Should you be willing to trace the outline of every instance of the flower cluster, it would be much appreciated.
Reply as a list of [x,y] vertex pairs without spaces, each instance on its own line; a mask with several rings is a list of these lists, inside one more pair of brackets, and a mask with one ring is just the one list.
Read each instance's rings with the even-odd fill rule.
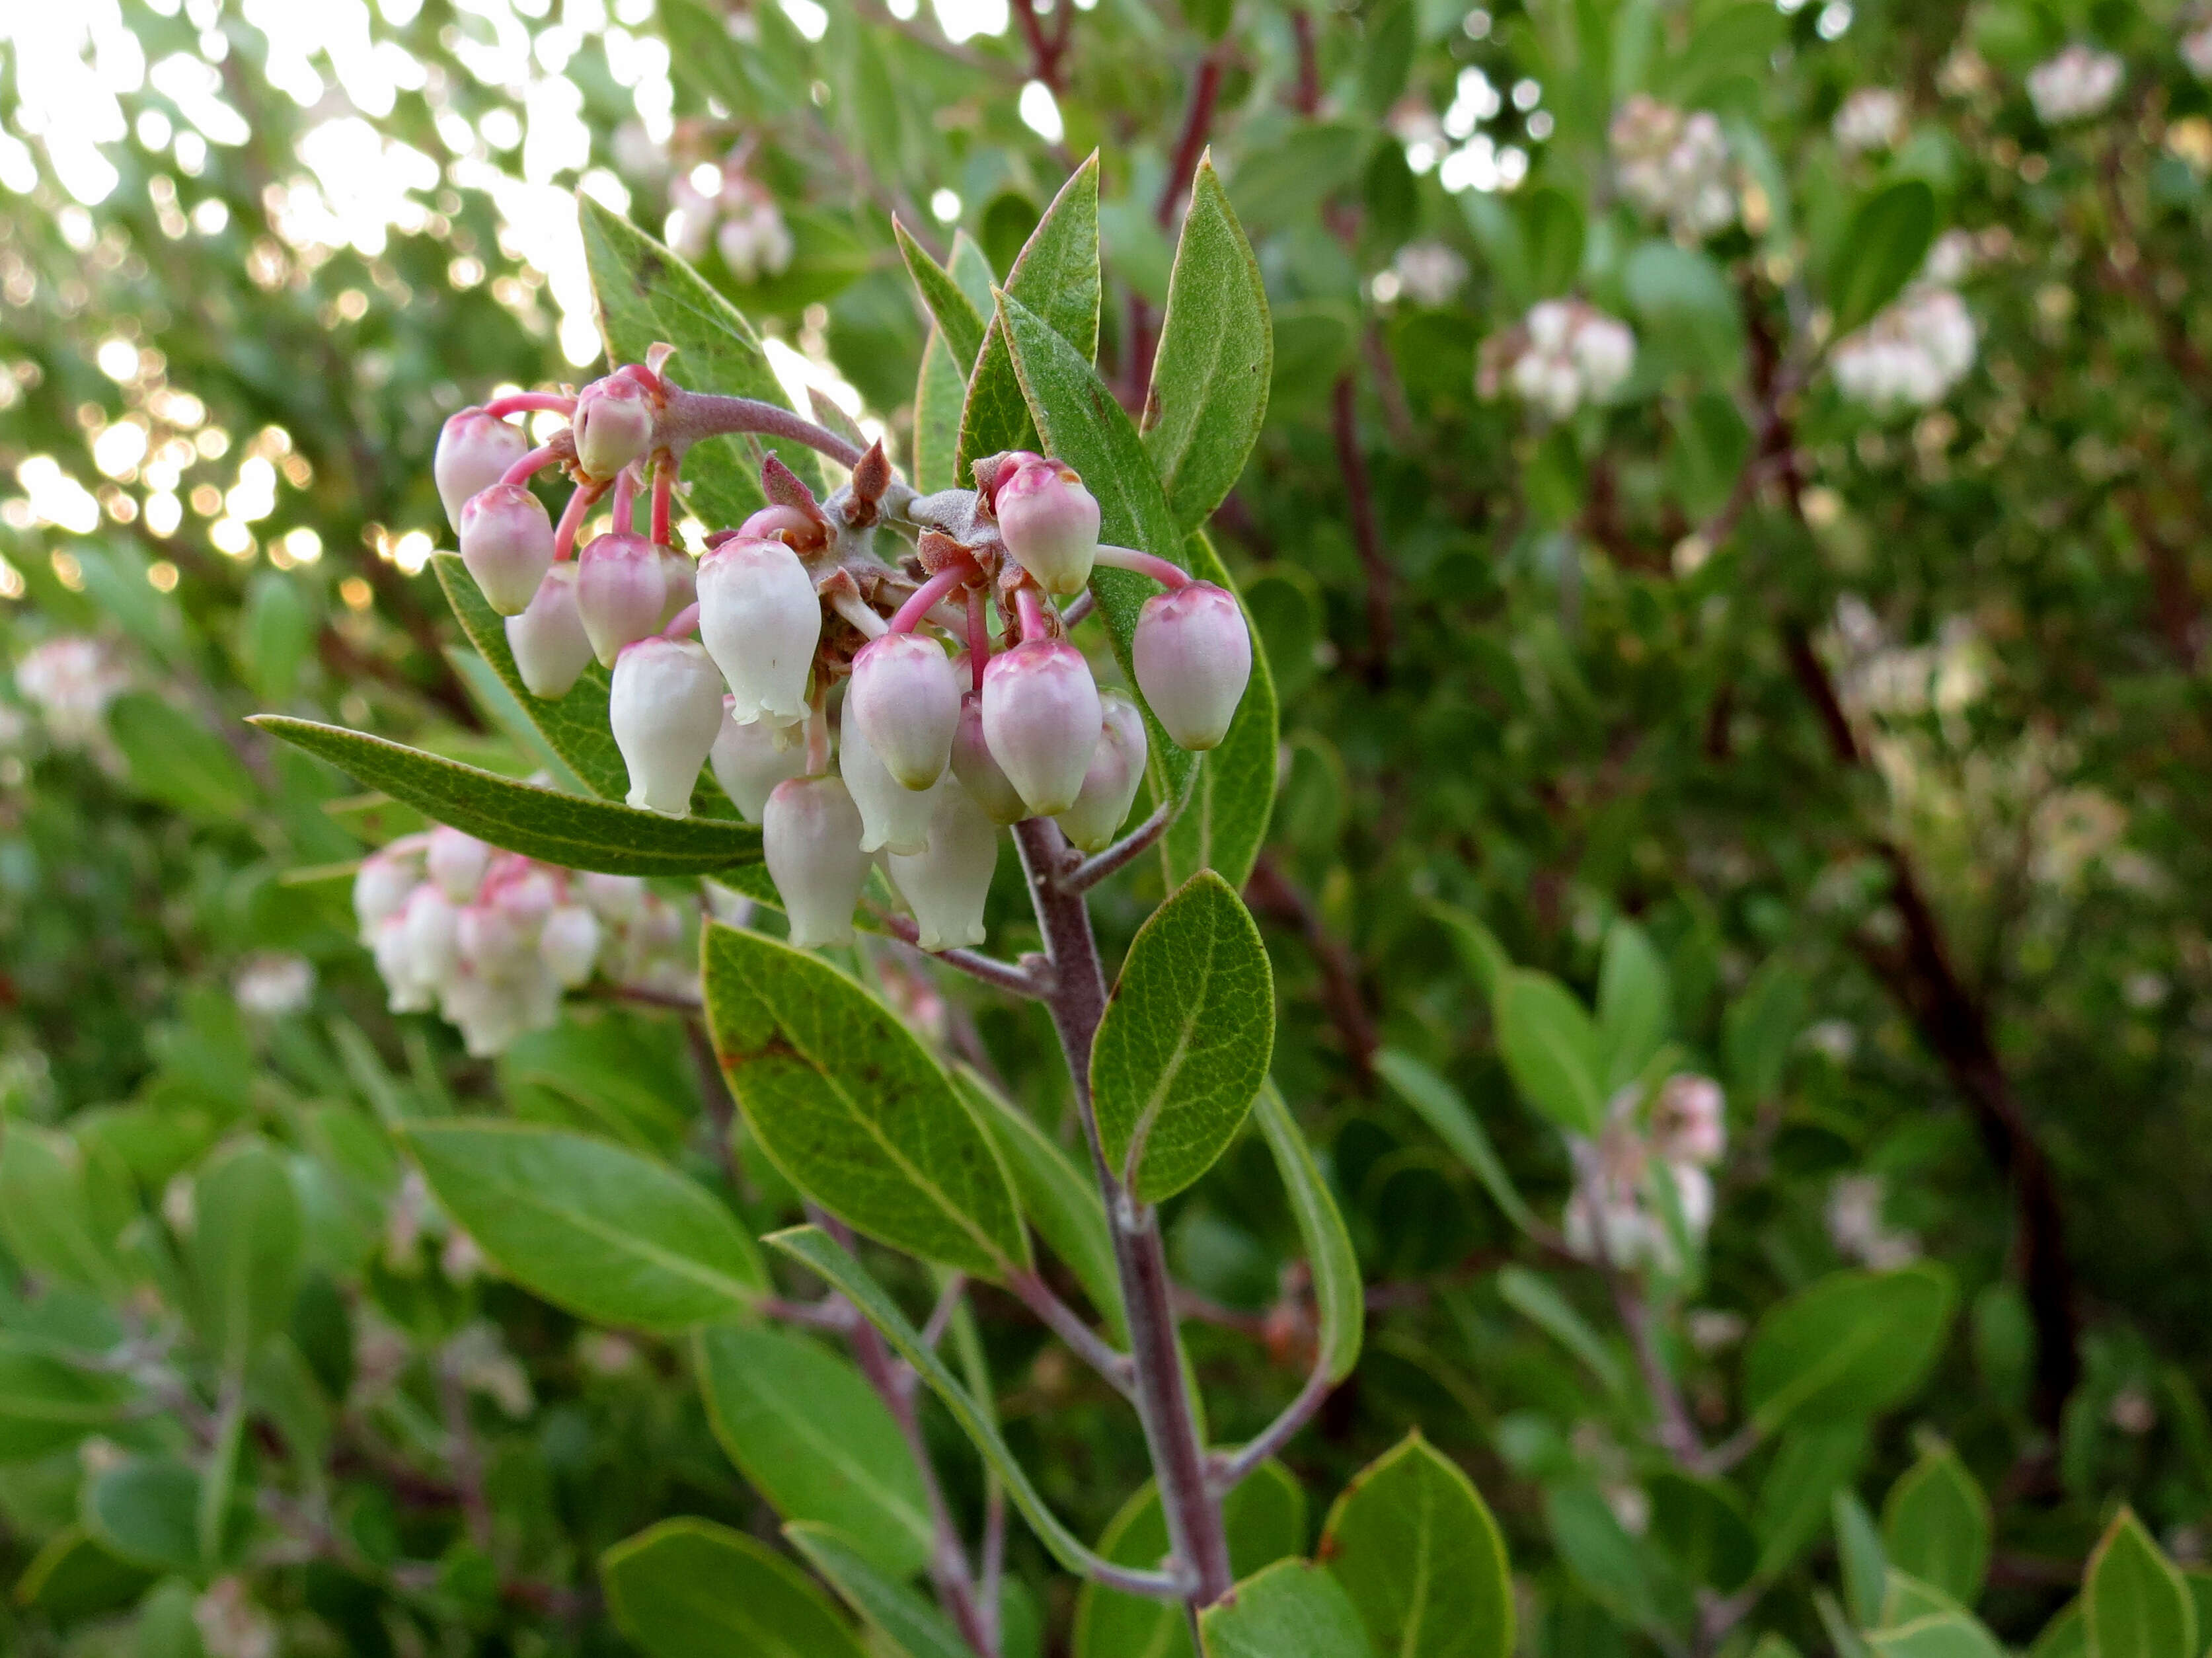
[[2200,80],[2212,81],[2212,5],[2199,3],[2191,6],[2185,15],[2184,29],[2179,43],[2179,52],[2185,64]]
[[471,1055],[493,1057],[520,1036],[556,1022],[562,993],[599,976],[626,988],[664,991],[684,987],[692,971],[682,914],[635,878],[576,873],[491,847],[460,831],[444,826],[395,841],[364,860],[356,878],[352,898],[363,944],[371,950],[394,1013],[437,1010],[460,1029]]
[[1604,402],[1626,380],[1634,367],[1635,336],[1626,325],[1578,300],[1550,300],[1534,306],[1519,326],[1484,341],[1478,367],[1478,390],[1484,398],[1495,398],[1508,387],[1525,404],[1554,420],[1566,420],[1581,405]]
[[717,162],[708,161],[678,176],[670,187],[671,216],[667,228],[669,245],[687,259],[696,260],[711,240],[738,282],[748,284],[781,274],[790,264],[794,249],[792,235],[772,195],[747,171],[748,147],[742,146]]
[[2057,125],[2099,115],[2109,106],[2122,85],[2125,69],[2119,57],[2078,42],[2068,46],[2056,56],[2034,68],[2027,77],[2027,90],[2038,118],[2046,125]]
[[86,636],[64,635],[44,641],[25,653],[16,666],[15,679],[18,691],[39,713],[53,743],[66,748],[97,745],[104,737],[102,722],[108,705],[129,685],[129,675],[99,640]]
[[[520,677],[536,697],[567,695],[592,659],[612,670],[608,721],[629,771],[630,805],[683,817],[707,767],[746,819],[763,826],[765,858],[799,945],[842,944],[872,856],[880,853],[927,950],[977,943],[1000,826],[1052,817],[1078,848],[1103,849],[1127,817],[1146,768],[1146,725],[1129,697],[1098,687],[1054,600],[1083,592],[1098,563],[1137,572],[1164,588],[1143,604],[1131,643],[1131,667],[1150,711],[1176,744],[1200,751],[1222,742],[1250,675],[1251,644],[1234,596],[1150,554],[1100,544],[1098,502],[1065,463],[1018,451],[976,461],[975,487],[921,498],[894,479],[878,446],[855,459],[851,483],[822,501],[777,459],[763,467],[769,505],[735,528],[713,531],[696,562],[672,543],[674,474],[689,444],[738,422],[792,418],[738,399],[694,396],[665,380],[659,349],[649,364],[623,368],[573,397],[528,394],[453,416],[441,438],[435,474],[469,570],[506,627]],[[558,529],[527,485],[532,474],[558,463],[578,481]],[[570,428],[534,451],[504,416],[530,408],[567,411]],[[611,489],[615,527],[568,556],[586,510]],[[915,541],[896,565],[873,550],[884,526]],[[636,532],[634,504],[651,469],[651,535]],[[832,773],[831,693],[842,689]]]
[[1620,1267],[1646,1265],[1669,1271],[1682,1261],[1677,1241],[1694,1244],[1709,1230],[1715,1204],[1711,1170],[1726,1150],[1725,1101],[1720,1084],[1708,1077],[1682,1072],[1668,1078],[1639,1121],[1640,1090],[1632,1087],[1617,1095],[1607,1125],[1595,1142],[1574,1142],[1578,1178],[1563,1217],[1564,1242],[1577,1257]]
[[1854,90],[1839,106],[1832,122],[1832,133],[1838,148],[1849,155],[1893,149],[1904,135],[1906,114],[1905,100],[1900,93],[1889,88],[1865,88]]
[[1948,287],[1923,282],[1836,345],[1832,363],[1838,387],[1847,398],[1881,411],[1931,406],[1945,398],[1973,365],[1979,341],[1976,325],[1959,295]]
[[1737,217],[1737,199],[1731,184],[1729,149],[1717,118],[1709,112],[1687,112],[1639,93],[1629,98],[1614,116],[1608,133],[1620,192],[1643,211],[1665,220],[1676,237],[1698,240],[1729,226]]

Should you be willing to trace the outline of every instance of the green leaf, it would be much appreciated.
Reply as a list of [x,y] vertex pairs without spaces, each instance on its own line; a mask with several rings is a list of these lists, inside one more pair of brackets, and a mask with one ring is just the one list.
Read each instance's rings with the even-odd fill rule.
[[1230,1596],[1200,1612],[1200,1643],[1206,1658],[1370,1658],[1373,1652],[1357,1609],[1337,1579],[1322,1568],[1305,1560],[1281,1560],[1237,1583]]
[[1845,1604],[1855,1624],[1863,1630],[1879,1626],[1890,1567],[1881,1532],[1856,1494],[1847,1488],[1836,1491],[1832,1500],[1832,1525]]
[[1780,1086],[1788,1058],[1805,1023],[1809,992],[1804,980],[1777,957],[1762,965],[1741,995],[1730,1004],[1723,1018],[1723,1050],[1728,1066],[1729,1087],[1739,1100],[1747,1104],[1766,1101]]
[[[787,407],[787,399],[757,335],[743,315],[677,254],[605,207],[580,194],[578,202],[580,228],[600,325],[611,365],[643,361],[656,342],[678,348],[666,372],[686,389],[746,397]],[[702,440],[688,451],[681,471],[689,481],[687,503],[694,515],[710,527],[734,526],[767,501],[759,483],[757,445],[775,454],[820,495],[824,476],[815,451],[794,440],[732,434]]]
[[19,1336],[0,1333],[0,1463],[27,1461],[77,1442],[94,1430],[113,1424],[122,1413],[131,1389],[118,1377],[80,1369],[41,1351]]
[[941,330],[933,328],[924,349],[915,392],[913,467],[914,487],[927,494],[957,486],[957,464],[961,416],[967,393],[966,383],[951,349],[946,344]]
[[1850,219],[1828,271],[1828,298],[1833,315],[1832,334],[1838,338],[1856,329],[1894,300],[1923,264],[1936,233],[1936,207],[1934,191],[1925,180],[1907,178],[1891,184],[1859,205]]
[[2130,1509],[2122,1507],[2088,1558],[2082,1595],[2088,1658],[2193,1658],[2201,1651],[2194,1601],[2182,1576],[2156,1545]]
[[[1004,290],[1058,338],[1068,353],[1087,367],[1095,355],[1101,287],[1098,252],[1098,158],[1095,152],[1071,175],[1032,232],[1007,276]],[[973,461],[1006,449],[1036,447],[1037,424],[1021,384],[1003,321],[994,314],[969,377],[956,468],[957,481],[968,483]],[[960,251],[955,246],[955,276],[959,277]]]
[[2077,1595],[2053,1616],[2027,1649],[2027,1658],[2085,1658],[2087,1652],[2086,1619],[2081,1597]]
[[981,310],[971,301],[951,273],[939,264],[895,218],[894,229],[899,248],[917,290],[963,377],[973,366],[983,338],[985,322]]
[[1609,1392],[1619,1394],[1626,1390],[1626,1381],[1611,1350],[1598,1333],[1548,1279],[1522,1266],[1507,1266],[1497,1274],[1497,1286],[1501,1298],[1551,1336],[1582,1362]]
[[998,285],[997,276],[983,248],[963,228],[955,231],[949,261],[949,272],[979,317],[988,317],[994,307],[993,291]]
[[1195,577],[1213,582],[1237,597],[1244,613],[1253,654],[1252,676],[1223,742],[1198,764],[1189,794],[1160,843],[1167,885],[1176,886],[1202,868],[1211,868],[1238,890],[1248,879],[1269,834],[1279,761],[1279,701],[1262,637],[1236,584],[1202,531],[1186,541],[1184,564]]
[[1586,233],[1585,217],[1580,202],[1557,186],[1544,186],[1523,193],[1515,204],[1520,222],[1531,288],[1536,298],[1548,298],[1571,293],[1581,274]]
[[1289,1197],[1307,1255],[1320,1324],[1318,1367],[1332,1383],[1343,1382],[1357,1364],[1364,1333],[1364,1297],[1358,1259],[1342,1218],[1310,1147],[1272,1079],[1263,1081],[1254,1110]]
[[1880,1622],[1882,1627],[1897,1627],[1931,1615],[1966,1611],[1955,1600],[1938,1588],[1892,1565],[1885,1572]]
[[258,792],[252,776],[222,740],[178,703],[149,692],[130,692],[116,699],[106,713],[108,729],[126,761],[133,787],[194,820],[233,823],[252,812]]
[[1986,1576],[1991,1547],[1993,1521],[1990,1503],[1978,1482],[1948,1446],[1933,1445],[1892,1485],[1883,1505],[1882,1528],[1886,1558],[1903,1570],[1934,1585],[1968,1608],[1978,1600]]
[[96,1179],[83,1149],[67,1135],[10,1117],[0,1136],[0,1236],[21,1266],[73,1285],[120,1296],[122,1278],[113,1248],[117,1227],[108,1225],[95,1207],[88,1181]]
[[120,1609],[139,1597],[154,1580],[153,1573],[114,1554],[80,1523],[71,1523],[57,1531],[39,1550],[13,1588],[13,1598],[16,1605],[35,1608],[48,1618],[64,1622]]
[[769,1328],[719,1327],[699,1332],[695,1348],[701,1388],[714,1436],[746,1478],[787,1521],[821,1521],[847,1533],[872,1564],[896,1577],[908,1576],[928,1563],[933,1536],[922,1475],[891,1412],[852,1363],[807,1337]]
[[362,783],[497,847],[574,869],[633,875],[705,875],[761,860],[760,830],[734,820],[698,817],[677,819],[613,803],[562,794],[344,728],[282,716],[258,715],[252,723],[344,770]]
[[1669,1019],[1670,992],[1668,971],[1644,932],[1624,917],[1613,921],[1606,936],[1598,988],[1598,1034],[1607,1057],[1605,1077],[1607,1093],[1635,1079],[1658,1051],[1664,1040]]
[[[1087,1581],[1078,1597],[1073,1637],[1073,1658],[1193,1658],[1188,1621],[1181,1605],[1132,1595]],[[1244,1576],[1301,1552],[1306,1541],[1305,1495],[1293,1476],[1279,1462],[1268,1461],[1259,1467],[1224,1497],[1223,1519],[1233,1571]],[[1139,1568],[1157,1566],[1170,1546],[1156,1484],[1149,1481],[1125,1503],[1100,1536],[1099,1552],[1115,1564]]]
[[226,1377],[242,1378],[253,1347],[289,1317],[302,1261],[303,1218],[296,1190],[284,1161],[266,1145],[255,1139],[220,1155],[204,1169],[197,1179],[191,1255],[199,1301],[198,1333],[215,1353]]
[[819,957],[752,932],[716,925],[708,930],[703,985],[708,1026],[726,1076],[753,1135],[787,1178],[850,1224],[896,1248],[994,1280],[1030,1264],[1029,1245],[1010,1180],[989,1137],[933,1057],[897,1018],[852,979]]
[[1375,1055],[1374,1070],[1470,1168],[1498,1209],[1524,1234],[1537,1230],[1537,1219],[1519,1193],[1480,1122],[1459,1091],[1444,1078],[1405,1051],[1386,1047]]
[[1646,1482],[1652,1509],[1648,1534],[1690,1582],[1729,1595],[1749,1582],[1756,1567],[1757,1546],[1743,1500],[1733,1487],[1718,1480],[1698,1478],[1674,1469],[1661,1469]]
[[1378,134],[1372,122],[1304,122],[1270,143],[1249,147],[1241,156],[1229,183],[1238,216],[1245,223],[1272,228],[1283,226],[1337,191],[1350,187],[1358,179]]
[[[1018,384],[1047,453],[1066,461],[1077,471],[1100,505],[1102,540],[1172,560],[1183,550],[1184,540],[1136,430],[1088,361],[1010,290],[1002,296],[994,327],[1011,341]],[[1140,607],[1159,586],[1140,574],[1102,567],[1095,570],[1090,585],[1127,683],[1136,685],[1129,650]],[[1196,758],[1173,744],[1146,705],[1149,748],[1148,771],[1156,799],[1182,799]]]
[[1693,1606],[1688,1591],[1650,1547],[1623,1529],[1601,1492],[1591,1484],[1580,1482],[1552,1486],[1545,1493],[1545,1517],[1554,1544],[1568,1566],[1600,1603],[1616,1616],[1650,1632],[1676,1629],[1686,1622]]
[[1200,161],[1177,248],[1142,422],[1145,443],[1178,524],[1190,531],[1204,522],[1238,480],[1264,419],[1274,355],[1265,288],[1256,260],[1208,155]]
[[1953,1610],[1931,1614],[1899,1625],[1868,1633],[1866,1640],[1875,1658],[2006,1658],[2006,1649],[1975,1619],[1962,1611]]
[[817,1521],[795,1521],[784,1526],[784,1535],[863,1620],[888,1640],[893,1651],[909,1658],[973,1658],[971,1649],[963,1641],[945,1614],[899,1578],[889,1574],[855,1542],[855,1535]]
[[1638,246],[1625,262],[1623,277],[1632,312],[1644,326],[1639,332],[1639,367],[1646,355],[1657,365],[1719,375],[1732,368],[1743,349],[1742,319],[1736,299],[1721,267],[1702,252],[1657,239]]
[[1121,1341],[1126,1342],[1126,1326],[1116,1266],[1105,1210],[1093,1175],[1081,1167],[1026,1114],[963,1066],[952,1077],[976,1118],[990,1133],[1013,1181],[1027,1218],[1080,1284],[1092,1304]]
[[793,1564],[752,1538],[703,1519],[666,1520],[607,1550],[601,1558],[600,1575],[617,1627],[652,1658],[866,1658],[865,1649],[825,1596]]
[[1849,1272],[1830,1274],[1765,1315],[1749,1342],[1745,1362],[1745,1405],[1754,1418],[1769,1430],[1794,1418],[1824,1419],[1872,1417],[1905,1400],[1918,1388],[1945,1342],[1954,1300],[1952,1278],[1938,1264],[1922,1262],[1892,1273]]
[[1417,1430],[1353,1477],[1330,1511],[1318,1552],[1352,1600],[1376,1651],[1403,1658],[1506,1658],[1514,1647],[1515,1609],[1508,1558],[1498,1527],[1480,1494],[1458,1466],[1432,1449]]
[[197,1517],[200,1479],[182,1463],[165,1459],[139,1458],[118,1463],[87,1483],[81,1497],[81,1519],[88,1534],[118,1558],[149,1570],[198,1575],[202,1565]]
[[1790,1568],[1816,1540],[1831,1514],[1831,1499],[1854,1479],[1868,1450],[1869,1430],[1863,1419],[1794,1426],[1782,1436],[1773,1460],[1761,1482],[1754,1509],[1753,1525],[1759,1546],[1758,1576],[1771,1579]]
[[818,1228],[802,1225],[770,1235],[763,1241],[826,1281],[883,1333],[895,1351],[910,1363],[978,1449],[1048,1551],[1066,1569],[1082,1575],[1103,1562],[1053,1515],[1004,1441],[990,1413],[955,1379],[943,1361],[865,1268],[839,1243]]
[[1603,1050],[1598,1029],[1579,1000],[1559,980],[1534,969],[1516,968],[1507,975],[1497,992],[1494,1007],[1500,1052],[1510,1075],[1528,1102],[1563,1128],[1593,1138],[1603,1124],[1607,1098],[1603,1086]]
[[611,676],[594,660],[588,662],[575,684],[562,698],[541,699],[532,695],[523,683],[507,641],[503,618],[492,610],[457,553],[434,553],[431,566],[462,629],[478,653],[551,750],[567,764],[590,793],[604,799],[622,800],[628,790],[628,771],[611,731],[608,716]]
[[1272,969],[1257,927],[1233,890],[1217,873],[1202,872],[1170,897],[1138,932],[1110,999],[1091,1054],[1091,1078],[1101,1139],[1111,1168],[1140,1200],[1157,1203],[1199,1179],[1233,1139],[1266,1076],[1273,1045],[1274,1009]]
[[647,1331],[673,1331],[750,1312],[769,1284],[754,1246],[732,1214],[704,1188],[663,1164],[602,1140],[553,1129],[483,1118],[410,1121],[401,1131],[438,1199],[508,1277],[550,1302],[597,1322]]

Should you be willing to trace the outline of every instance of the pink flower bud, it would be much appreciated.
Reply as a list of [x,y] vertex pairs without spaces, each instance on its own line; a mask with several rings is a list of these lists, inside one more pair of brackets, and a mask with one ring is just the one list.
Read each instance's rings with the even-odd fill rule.
[[379,927],[387,919],[398,914],[422,877],[421,857],[387,848],[365,857],[356,874],[351,896],[363,943],[371,943]]
[[1097,502],[1073,470],[1058,460],[1036,459],[1024,462],[997,484],[995,505],[1002,540],[1018,562],[1048,593],[1071,594],[1081,592],[1087,584],[1098,546],[1100,514]]
[[579,564],[567,561],[550,568],[526,610],[507,619],[504,631],[524,685],[535,698],[559,698],[569,691],[595,654],[577,607]]
[[645,911],[649,893],[641,878],[592,872],[583,874],[579,884],[585,902],[605,921],[611,926],[623,926],[637,919]]
[[555,543],[552,522],[539,500],[525,486],[495,483],[471,499],[461,510],[459,531],[462,559],[490,606],[501,616],[517,616],[528,607],[553,560]]
[[460,903],[473,897],[489,866],[492,850],[486,843],[447,825],[438,825],[430,833],[426,860],[428,876],[453,902]]
[[572,418],[572,429],[580,469],[594,481],[607,481],[648,452],[653,437],[654,413],[647,388],[627,375],[610,375],[583,388]]
[[849,716],[849,705],[839,736],[839,769],[865,826],[860,847],[869,853],[884,849],[903,854],[919,854],[926,849],[930,817],[934,807],[935,789],[911,791],[892,776],[873,749],[861,724]]
[[1690,1073],[1679,1073],[1667,1079],[1651,1108],[1651,1130],[1654,1151],[1666,1161],[1710,1166],[1720,1161],[1725,1151],[1727,1140],[1725,1097],[1719,1084],[1710,1077]]
[[749,724],[764,715],[780,724],[791,724],[806,716],[806,685],[821,631],[821,604],[813,582],[795,552],[780,541],[734,539],[705,555],[697,568],[702,641],[728,681],[738,723]]
[[458,412],[445,422],[437,442],[433,462],[434,480],[450,524],[459,533],[464,507],[476,495],[497,483],[506,471],[531,451],[532,444],[523,429],[472,408]]
[[600,942],[600,922],[590,908],[583,904],[568,904],[555,908],[545,919],[538,946],[544,967],[563,988],[574,988],[587,981],[592,975]]
[[1030,810],[992,754],[984,734],[981,694],[970,690],[963,698],[959,724],[954,739],[951,765],[957,780],[995,824],[1009,825],[1030,817]]
[[577,580],[577,610],[596,658],[603,666],[611,667],[621,647],[659,631],[666,615],[666,579],[659,550],[641,537],[617,530],[597,538],[583,550]]
[[1053,816],[1069,808],[1078,798],[1102,728],[1102,708],[1096,683],[1082,653],[1063,641],[1030,640],[994,657],[987,666],[981,699],[983,728],[989,750],[1034,816]]
[[694,641],[656,638],[642,639],[624,647],[616,661],[609,709],[610,727],[629,772],[629,805],[675,817],[687,817],[693,788],[724,722],[724,695],[720,676],[702,647]]
[[735,698],[725,698],[726,714],[709,756],[716,780],[747,823],[760,824],[767,801],[776,784],[802,775],[805,769],[805,750],[800,733],[793,728],[773,726],[764,720],[741,726],[728,710]]
[[911,633],[886,635],[865,645],[854,659],[846,703],[847,720],[866,726],[869,744],[893,776],[908,789],[927,790],[945,773],[960,715],[960,687],[952,662],[934,641]]
[[391,1008],[393,1012],[422,1011],[429,1008],[456,968],[458,912],[435,884],[420,884],[400,914],[390,918],[380,927],[375,952],[380,973],[386,985]]
[[458,912],[455,934],[459,957],[477,976],[490,976],[506,973],[532,941],[519,919],[493,902],[464,904]]
[[1077,801],[1055,819],[1071,842],[1086,853],[1101,851],[1112,843],[1130,811],[1144,774],[1148,744],[1141,715],[1133,701],[1116,690],[1101,692],[1103,719],[1101,737],[1095,749]]
[[784,780],[771,793],[763,813],[763,849],[767,867],[786,908],[791,944],[802,949],[849,944],[854,941],[852,920],[871,862],[860,847],[861,817],[844,783],[836,777],[823,775]]
[[886,861],[890,878],[914,913],[921,949],[932,951],[983,943],[986,936],[983,913],[998,855],[1000,830],[957,780],[933,792],[934,801],[925,850],[917,855],[890,855]]
[[1194,582],[1182,589],[1154,596],[1141,609],[1131,649],[1135,677],[1151,709],[1173,740],[1186,750],[1199,751],[1217,747],[1225,736],[1250,676],[1251,647],[1243,616],[1233,596],[1209,582]]

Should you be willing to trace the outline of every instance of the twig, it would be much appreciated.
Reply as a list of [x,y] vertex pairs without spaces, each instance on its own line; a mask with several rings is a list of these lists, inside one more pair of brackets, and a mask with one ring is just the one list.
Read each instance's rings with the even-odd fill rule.
[[1030,52],[1032,78],[1041,82],[1057,96],[1063,88],[1060,63],[1067,45],[1072,18],[1072,6],[1064,0],[1060,9],[1064,15],[1048,34],[1036,12],[1036,0],[1013,0],[1013,8]]
[[436,1368],[437,1389],[447,1442],[447,1455],[470,1541],[477,1548],[489,1556],[494,1543],[492,1515],[483,1482],[484,1470],[470,1418],[466,1385],[449,1347],[441,1353]]
[[1031,1270],[1008,1276],[1008,1286],[1038,1318],[1124,1397],[1135,1400],[1132,1359],[1101,1338]]
[[[1033,999],[1042,999],[1048,993],[1026,969],[965,948],[957,948],[926,953],[929,957],[1008,993]],[[907,944],[918,945],[919,928],[910,918],[890,912],[878,912],[878,918],[888,932]]]
[[1061,890],[1074,893],[1085,892],[1133,862],[1162,837],[1175,818],[1174,801],[1164,801],[1146,820],[1119,841],[1079,864],[1059,879]]
[[1209,1478],[1215,1492],[1224,1494],[1279,1451],[1308,1424],[1333,1390],[1325,1357],[1318,1359],[1301,1389],[1263,1432],[1231,1455],[1212,1458]]
[[939,1346],[966,1290],[968,1279],[963,1272],[954,1272],[949,1274],[928,1318],[920,1333],[923,1344],[933,1351]]
[[661,440],[678,450],[702,438],[735,433],[752,433],[797,441],[815,449],[848,468],[858,465],[866,451],[845,437],[769,402],[724,394],[693,392],[671,386],[666,409],[658,429]]
[[1332,398],[1332,431],[1355,544],[1365,576],[1365,604],[1369,632],[1365,665],[1368,681],[1378,689],[1387,683],[1395,637],[1392,598],[1394,574],[1382,544],[1366,467],[1357,430],[1356,383],[1349,371],[1337,380]]
[[1229,39],[1226,36],[1200,59],[1175,151],[1155,209],[1155,219],[1164,229],[1171,224],[1176,209],[1204,153],[1222,80]]

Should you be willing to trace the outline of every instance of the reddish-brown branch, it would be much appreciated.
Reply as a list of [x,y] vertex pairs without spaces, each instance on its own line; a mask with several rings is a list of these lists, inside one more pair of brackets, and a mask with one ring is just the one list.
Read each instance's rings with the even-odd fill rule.
[[1014,9],[1030,52],[1032,75],[1056,95],[1063,88],[1062,64],[1072,27],[1073,7],[1065,0],[1059,8],[1060,15],[1054,28],[1048,32],[1036,11],[1036,0],[1014,0]]
[[2127,490],[2121,494],[2121,503],[2134,530],[2153,584],[2154,625],[2179,668],[2185,672],[2195,671],[2205,631],[2203,604],[2192,583],[2185,557],[2158,530],[2150,502],[2140,490]]
[[1348,371],[1335,382],[1332,407],[1333,437],[1346,490],[1348,515],[1355,544],[1365,576],[1365,601],[1369,635],[1364,667],[1370,683],[1379,687],[1388,680],[1395,637],[1393,607],[1393,572],[1383,547],[1357,423],[1356,384]]
[[1205,150],[1223,76],[1227,45],[1225,40],[1208,52],[1199,62],[1179,138],[1154,212],[1158,222],[1164,229],[1171,224],[1176,209]]
[[1297,52],[1297,72],[1293,91],[1292,106],[1300,115],[1310,118],[1318,112],[1321,100],[1321,89],[1316,40],[1311,17],[1304,8],[1293,9],[1291,18]]

